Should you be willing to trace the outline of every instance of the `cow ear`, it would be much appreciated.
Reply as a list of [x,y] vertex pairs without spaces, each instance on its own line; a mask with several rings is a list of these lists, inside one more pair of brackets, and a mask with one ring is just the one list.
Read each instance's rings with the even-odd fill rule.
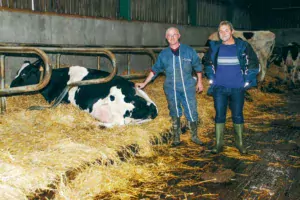
[[44,63],[42,59],[39,59],[37,60],[33,63],[32,64],[33,66],[34,64],[34,66],[39,68],[40,66],[44,66]]

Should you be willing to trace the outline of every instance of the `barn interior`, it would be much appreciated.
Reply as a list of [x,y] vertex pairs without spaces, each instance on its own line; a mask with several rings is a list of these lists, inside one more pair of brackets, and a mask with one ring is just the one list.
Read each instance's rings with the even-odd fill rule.
[[[0,0],[0,31],[1,87],[0,91],[1,103],[0,134],[0,199],[161,199],[300,199],[298,188],[300,181],[300,116],[299,103],[300,96],[299,81],[284,80],[286,75],[282,67],[272,63],[268,67],[265,79],[247,93],[244,111],[245,119],[245,142],[250,154],[242,156],[234,146],[233,128],[230,109],[227,113],[224,153],[213,156],[210,152],[214,144],[214,112],[213,97],[206,95],[209,84],[204,76],[204,91],[197,96],[199,119],[198,134],[205,146],[198,146],[190,141],[190,131],[183,116],[181,122],[182,136],[182,145],[172,148],[171,124],[166,97],[163,90],[164,74],[160,76],[144,90],[157,105],[159,113],[155,119],[147,123],[106,128],[99,126],[99,122],[87,113],[69,104],[60,104],[57,108],[38,111],[27,110],[30,106],[49,105],[39,92],[5,95],[24,60],[35,61],[40,55],[25,53],[27,47],[34,47],[44,51],[49,58],[50,67],[54,69],[78,65],[111,72],[111,61],[109,56],[92,54],[53,52],[57,48],[82,48],[86,51],[91,48],[108,49],[118,48],[127,49],[120,52],[111,50],[116,57],[117,75],[143,75],[148,73],[154,61],[148,51],[152,49],[156,56],[168,45],[164,37],[166,29],[171,26],[177,27],[181,33],[181,42],[192,46],[202,52],[209,35],[216,31],[220,20],[228,20],[232,22],[236,30],[245,31],[267,30],[276,34],[275,47],[285,46],[292,42],[300,43],[300,2],[295,0],[280,1],[234,0],[116,0],[106,1],[92,0],[88,1],[66,0],[62,1],[38,0]],[[21,52],[13,52],[15,47],[26,48]],[[138,83],[144,79],[132,80]],[[135,50],[142,47],[143,51]]]

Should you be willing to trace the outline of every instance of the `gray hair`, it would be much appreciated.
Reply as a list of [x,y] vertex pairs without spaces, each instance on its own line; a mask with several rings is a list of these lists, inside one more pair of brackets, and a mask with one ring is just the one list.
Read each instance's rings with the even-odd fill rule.
[[174,27],[170,27],[166,30],[166,34],[165,32],[166,36],[168,32],[169,31],[173,29],[177,31],[179,35],[180,33],[178,29],[179,28]]

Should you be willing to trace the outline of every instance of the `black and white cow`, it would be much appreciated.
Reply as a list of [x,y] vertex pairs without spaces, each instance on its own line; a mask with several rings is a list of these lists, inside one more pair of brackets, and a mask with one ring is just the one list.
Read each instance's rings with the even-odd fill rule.
[[290,43],[286,46],[275,48],[271,57],[272,57],[270,61],[270,62],[275,64],[276,65],[283,67],[284,72],[286,81],[289,77],[291,79],[294,84],[296,80],[300,80],[299,74],[300,62],[300,46],[297,42],[293,42],[291,43]]
[[[119,76],[115,76],[112,80],[106,83],[88,85],[73,87],[69,90],[62,100],[65,103],[70,103],[91,114],[96,119],[100,121],[100,125],[107,127],[111,127],[115,125],[138,124],[154,119],[157,116],[158,112],[156,105],[148,96],[145,92],[140,89],[134,87],[134,83],[127,80]],[[68,68],[53,69],[51,78],[47,86],[40,91],[43,96],[49,103],[56,99],[64,90],[69,83],[84,80],[103,78],[109,76],[108,72],[93,69],[89,69],[79,66],[72,66]],[[27,62],[26,60],[10,85],[13,87],[36,84],[39,82],[40,74],[39,67],[44,64],[41,60],[34,63]]]

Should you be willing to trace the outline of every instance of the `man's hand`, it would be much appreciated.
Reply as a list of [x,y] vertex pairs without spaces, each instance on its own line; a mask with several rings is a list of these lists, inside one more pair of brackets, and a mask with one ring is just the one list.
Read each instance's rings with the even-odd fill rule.
[[154,76],[154,73],[151,71],[144,82],[142,83],[135,83],[135,87],[141,89],[143,89],[151,80]]
[[147,85],[144,83],[135,83],[135,87],[142,89]]
[[202,82],[197,82],[196,87],[196,91],[197,93],[201,93],[203,90],[203,86]]

